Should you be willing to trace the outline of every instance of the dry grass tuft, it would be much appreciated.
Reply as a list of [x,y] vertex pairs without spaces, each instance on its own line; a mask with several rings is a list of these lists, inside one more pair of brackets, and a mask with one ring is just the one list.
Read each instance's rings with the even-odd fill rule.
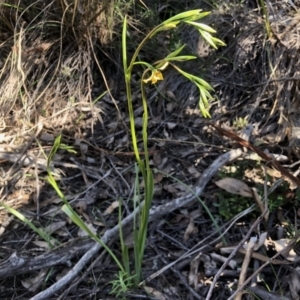
[[[97,121],[101,120],[101,109],[95,101],[100,94],[108,88],[103,70],[104,63],[111,59],[109,55],[115,33],[121,31],[120,25],[122,20],[120,13],[115,10],[116,1],[103,1],[91,0],[83,2],[77,1],[70,2],[55,0],[49,2],[41,1],[32,2],[24,0],[19,1],[9,0],[0,4],[0,130],[1,158],[4,175],[1,175],[2,198],[13,207],[18,208],[23,204],[27,203],[31,193],[35,193],[41,183],[38,178],[38,172],[31,174],[30,169],[20,171],[24,158],[28,155],[36,158],[42,156],[38,151],[39,143],[45,143],[43,151],[49,151],[49,142],[35,139],[41,134],[48,134],[52,137],[63,132],[70,136],[81,137],[81,129],[89,131]],[[129,3],[127,9],[120,7],[123,13],[132,7]],[[15,197],[17,191],[23,197]],[[29,154],[28,149],[36,149]],[[105,55],[109,57],[104,61]],[[14,160],[13,155],[18,159]]]
[[[27,129],[41,121],[47,126],[55,121],[58,129],[62,129],[65,125],[69,128],[76,125],[76,119],[81,113],[81,107],[89,105],[91,110],[92,88],[95,79],[93,73],[98,68],[94,63],[98,53],[95,53],[95,45],[105,47],[112,39],[115,21],[113,8],[115,1],[89,1],[83,4],[78,1],[68,5],[63,1],[53,1],[47,4],[43,1],[38,1],[31,3],[27,1],[9,1],[0,6],[1,29],[0,40],[0,49],[2,60],[0,78],[1,82],[0,91],[1,95],[0,102],[1,118],[3,131],[9,131],[14,126],[18,126],[20,132]],[[102,83],[98,80],[97,84]]]

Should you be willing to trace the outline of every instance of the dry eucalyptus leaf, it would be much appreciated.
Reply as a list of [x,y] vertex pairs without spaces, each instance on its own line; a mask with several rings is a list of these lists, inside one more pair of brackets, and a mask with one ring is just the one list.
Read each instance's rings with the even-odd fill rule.
[[87,152],[88,150],[88,145],[84,143],[80,143],[79,148],[80,146],[80,151],[83,157]]
[[203,212],[202,214],[202,210],[203,209],[199,208],[195,210],[190,212],[189,215],[194,221],[195,219],[200,217],[201,215],[202,217]]
[[86,157],[86,161],[91,164],[95,164],[96,163],[96,159],[91,157]]
[[158,152],[154,152],[153,155],[153,160],[152,158],[153,164],[156,168],[157,167],[161,164],[162,160],[161,154]]
[[172,129],[171,130],[175,128],[177,125],[177,123],[171,122],[167,122],[167,125],[168,129]]
[[273,177],[278,178],[282,178],[282,176],[281,172],[273,168],[267,167],[266,169],[268,174]]
[[64,225],[65,227],[66,221],[59,221],[57,222],[53,222],[49,225],[46,228],[45,226],[45,231],[49,234],[51,234],[59,229],[61,229]]
[[60,229],[56,231],[55,234],[62,237],[68,237],[70,234],[69,235],[68,231],[61,229]]
[[157,167],[157,169],[164,171],[166,173],[163,169],[165,165],[168,161],[168,157],[163,157],[161,162]]
[[165,300],[169,299],[160,292],[160,291],[155,289],[151,287],[144,286],[144,288],[146,292],[147,293],[155,297],[155,299],[160,300]]
[[300,282],[300,278],[299,274],[296,270],[292,270],[292,272],[288,281],[289,286],[292,297],[293,300],[299,300]]
[[41,248],[44,248],[50,250],[51,248],[49,243],[45,241],[33,241],[32,243]]
[[[175,96],[173,92],[169,90],[166,91],[166,96],[171,99],[175,99]],[[171,104],[170,102],[169,104]]]
[[12,216],[8,217],[5,221],[2,222],[2,224],[0,224],[0,237],[5,231],[7,227],[8,229],[8,226],[14,218],[13,214]]
[[154,176],[154,183],[159,183],[163,180],[164,176],[162,173],[155,173]]
[[165,184],[163,187],[166,191],[172,194],[174,194],[178,193],[178,190],[173,185],[169,184]]
[[112,202],[112,204],[104,211],[103,215],[108,215],[112,213],[115,209],[119,207],[119,201],[116,201]]
[[183,240],[186,242],[189,238],[191,234],[195,233],[196,228],[194,224],[194,222],[192,218],[191,217],[187,228],[184,234]]
[[217,267],[216,262],[214,260],[213,261],[209,255],[203,253],[201,256],[201,260],[204,264],[204,268],[207,270],[215,270]]
[[[278,240],[272,241],[274,245],[277,252],[281,251],[288,246],[288,244],[292,241],[289,239],[282,239]],[[298,257],[296,253],[293,249],[285,251],[284,251],[280,254],[288,260],[290,261],[294,261]]]
[[105,224],[104,223],[100,221],[95,220],[94,219],[93,224],[97,226],[105,227]]
[[188,277],[189,285],[193,285],[195,290],[197,291],[198,287],[198,273],[199,265],[201,261],[202,252],[201,252],[191,261],[190,265],[190,269]]
[[173,103],[168,103],[166,106],[166,108],[167,112],[172,113],[175,107],[175,104]]
[[86,210],[87,209],[87,205],[86,201],[80,201],[76,203],[75,207],[77,211],[79,214],[83,214]]
[[[260,247],[266,243],[267,233],[268,232],[264,232],[262,233],[261,233],[259,237],[255,242],[254,249],[253,247],[254,251],[257,251]],[[249,243],[245,243],[243,246],[244,249],[247,250]]]
[[246,197],[252,197],[252,192],[248,185],[243,182],[243,181],[233,178],[228,177],[215,182],[215,183],[217,186],[221,188],[230,193],[243,196]]
[[21,280],[22,285],[28,290],[32,292],[35,292],[44,282],[45,277],[48,271],[48,269],[42,269],[35,277],[31,277],[23,280]]
[[[78,233],[78,237],[85,237],[90,235],[84,230],[80,228],[79,227]],[[89,223],[85,223],[86,225],[92,233],[97,234],[97,229],[92,225],[94,224]]]
[[201,174],[195,167],[196,166],[191,166],[188,168],[188,172],[195,178],[199,178]]

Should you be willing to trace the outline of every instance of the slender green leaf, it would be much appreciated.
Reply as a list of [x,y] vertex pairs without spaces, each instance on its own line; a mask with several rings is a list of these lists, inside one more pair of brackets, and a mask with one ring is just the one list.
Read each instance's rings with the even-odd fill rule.
[[123,69],[125,73],[125,76],[128,76],[127,71],[128,67],[127,62],[127,45],[126,41],[127,27],[127,17],[126,15],[123,22],[122,37],[122,53]]
[[71,207],[72,206],[64,204],[62,208],[62,209],[77,226],[83,230],[92,238],[102,246],[109,254],[114,260],[117,264],[121,271],[123,271],[125,274],[125,271],[122,265],[114,254],[106,244],[95,234],[94,234],[82,220],[78,215]]
[[170,58],[178,57],[176,56],[183,50],[186,45],[185,44],[183,45],[174,51],[172,52],[168,55],[167,56],[164,60],[168,60]]
[[54,156],[59,148],[60,147],[61,139],[61,135],[60,135],[58,136],[57,136],[54,142],[54,144],[48,156],[47,163],[47,168],[49,168],[50,164],[54,157]]
[[216,33],[216,30],[215,30],[209,26],[205,24],[191,21],[185,21],[185,23],[189,24],[195,27],[199,30],[201,30],[211,33]]
[[22,214],[13,208],[5,204],[0,202],[0,206],[3,206],[8,212],[12,214],[28,226],[34,231],[44,240],[48,243],[49,243],[50,247],[52,248],[56,245],[60,243],[50,235],[43,230],[38,228],[28,219]]
[[183,21],[196,21],[201,19],[205,17],[210,14],[212,13],[208,11],[209,12],[203,12],[196,15],[185,18]]
[[209,33],[205,31],[199,30],[199,31],[202,36],[206,41],[208,43],[215,49],[219,48],[217,47],[220,46],[225,46],[226,44],[222,41],[216,38],[215,38]]
[[165,58],[166,61],[185,61],[194,59],[198,58],[196,56],[186,55],[184,56],[179,56],[171,58]]
[[166,24],[164,25],[171,23],[175,21],[180,21],[184,19],[199,16],[199,15],[202,10],[200,9],[195,9],[197,10],[192,10],[181,13],[178,14],[168,19],[161,24]]
[[155,67],[150,64],[146,62],[140,61],[142,62],[138,61],[140,62],[136,62],[132,65],[144,65],[149,69],[153,71],[157,70],[156,69]]
[[157,29],[150,34],[149,37],[150,38],[151,38],[159,32],[161,31],[165,31],[173,29],[177,27],[177,25],[181,22],[179,21],[175,22],[172,22],[167,24],[163,24],[163,22],[161,26],[157,27]]

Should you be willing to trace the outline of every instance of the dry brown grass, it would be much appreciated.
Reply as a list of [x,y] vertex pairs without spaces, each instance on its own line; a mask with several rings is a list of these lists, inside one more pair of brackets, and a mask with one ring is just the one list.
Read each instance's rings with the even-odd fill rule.
[[[27,172],[19,172],[22,159],[27,150],[39,148],[36,138],[41,134],[49,134],[52,138],[63,131],[72,137],[81,128],[91,129],[96,121],[101,120],[101,109],[92,103],[100,94],[108,88],[103,70],[104,64],[98,59],[105,56],[100,52],[109,49],[107,45],[112,42],[115,28],[121,21],[114,10],[115,1],[102,1],[90,0],[83,4],[77,0],[69,4],[65,1],[52,1],[48,2],[40,1],[8,1],[0,3],[0,52],[1,56],[0,69],[0,141],[4,154],[19,157],[21,161],[12,163],[11,158],[2,157],[4,177],[2,187],[2,198],[16,208],[27,202],[31,193],[35,193],[36,185],[41,183],[37,177],[37,173],[29,175],[35,177],[32,184],[27,178],[22,184],[15,185]],[[20,192],[24,197],[16,197],[14,191]],[[44,145],[46,151],[50,148]],[[93,90],[97,85],[97,92]]]
[[37,1],[32,3],[13,1],[0,5],[1,24],[0,49],[2,58],[1,67],[1,85],[0,89],[1,97],[0,101],[2,126],[4,131],[9,131],[12,126],[18,126],[19,133],[42,121],[46,126],[55,122],[57,129],[63,127],[69,123],[69,127],[75,122],[82,107],[88,106],[92,110],[91,103],[92,99],[91,90],[95,80],[93,73],[101,64],[97,66],[93,61],[97,60],[97,54],[94,47],[98,44],[104,47],[111,42],[115,23],[113,8],[115,1],[89,1],[83,6],[78,0],[69,5],[63,1],[52,1],[46,5],[43,1]]

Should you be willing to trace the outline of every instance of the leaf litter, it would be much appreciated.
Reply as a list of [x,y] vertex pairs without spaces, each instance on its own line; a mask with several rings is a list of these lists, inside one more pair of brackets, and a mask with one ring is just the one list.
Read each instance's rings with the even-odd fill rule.
[[[77,205],[81,216],[94,232],[104,232],[118,223],[119,196],[123,199],[123,218],[132,211],[132,189],[135,179],[133,154],[128,136],[126,103],[122,89],[111,89],[116,102],[109,96],[91,106],[92,100],[99,96],[99,85],[102,93],[105,88],[97,72],[91,72],[89,50],[74,52],[66,48],[58,73],[48,77],[47,59],[57,63],[59,44],[38,40],[30,47],[25,44],[23,70],[31,82],[24,82],[23,74],[5,72],[1,89],[5,101],[1,102],[2,123],[1,138],[1,201],[17,209],[37,224],[47,229],[61,244],[76,243],[77,229],[60,211],[60,201],[44,181],[46,161],[40,149],[47,153],[55,137],[62,132],[63,142],[77,150],[77,155],[61,149],[52,165],[63,192],[71,204]],[[213,288],[212,299],[228,299],[236,289],[235,283],[240,277],[240,269],[247,256],[250,263],[261,265],[283,250],[282,256],[274,258],[272,268],[264,267],[255,279],[264,278],[257,285],[268,295],[265,287],[271,286],[275,294],[297,299],[299,290],[299,274],[296,266],[287,264],[298,260],[297,247],[288,249],[297,231],[299,196],[295,185],[285,179],[279,184],[277,182],[285,175],[262,160],[253,162],[245,156],[241,160],[230,163],[236,167],[223,177],[221,169],[200,197],[212,213],[222,231],[224,240],[220,243],[220,233],[215,227],[199,202],[182,210],[176,210],[150,226],[143,272],[146,278],[173,262],[188,249],[194,249],[192,256],[144,286],[147,292],[157,299],[186,299],[198,296],[206,298],[213,278],[224,263],[229,263]],[[196,38],[193,32],[183,33],[181,38],[200,58],[198,69],[203,70],[207,81],[213,83],[218,100],[211,104],[212,122],[231,132],[240,134],[233,121],[241,119],[255,126],[250,143],[273,154],[291,156],[284,163],[288,173],[295,171],[294,162],[298,157],[287,149],[292,138],[288,131],[295,122],[292,114],[297,106],[299,58],[299,46],[297,42],[298,16],[288,4],[276,1],[268,4],[272,35],[268,39],[265,35],[264,21],[256,8],[222,2],[206,22],[215,24],[219,39],[226,40],[228,46],[216,53]],[[152,165],[166,174],[155,173],[156,192],[153,205],[157,206],[185,196],[215,158],[237,146],[236,141],[215,131],[199,114],[197,90],[170,70],[158,88],[161,94],[149,88],[149,106],[151,110],[149,137]],[[0,265],[6,268],[5,260],[20,251],[32,257],[50,251],[48,245],[16,219],[7,217],[5,210],[1,208]],[[226,194],[237,206],[242,200],[234,195],[251,198],[241,210],[254,204],[256,212],[246,213],[239,222],[228,222],[220,217],[219,207],[213,205],[216,193]],[[23,287],[33,296],[40,290],[45,274],[41,271],[25,270],[16,276],[16,295],[23,297]],[[268,196],[269,214],[253,232],[258,238],[254,237],[249,241],[255,244],[252,253],[237,248],[256,218],[262,213]],[[98,286],[104,286],[112,279],[102,266],[107,266],[108,256],[104,256],[86,277]],[[10,95],[21,90],[21,86],[27,86],[27,111],[20,109],[22,101],[16,93],[11,103]],[[141,125],[142,113],[137,90],[134,100],[137,126]],[[76,294],[83,293],[89,286],[87,281],[80,281]],[[36,119],[44,124],[39,134],[31,123]],[[254,186],[259,192],[260,205],[253,197]],[[197,245],[211,235],[205,246],[198,250]],[[12,294],[8,288],[1,292],[9,299]],[[229,262],[226,258],[235,250],[236,257]],[[59,263],[54,268],[58,274],[64,272]],[[17,52],[9,40],[3,45]],[[43,180],[40,192],[36,194],[36,185]],[[20,30],[20,40],[29,38]],[[265,190],[278,185],[270,195]],[[96,297],[110,297],[98,291]],[[113,249],[119,250],[118,242],[114,242]],[[245,278],[251,275],[244,266]],[[106,278],[96,282],[95,275]],[[229,245],[232,252],[222,252]],[[286,191],[291,191],[292,197],[287,197]],[[186,68],[197,69],[187,63]],[[22,274],[28,276],[28,280],[22,279]],[[34,85],[41,78],[41,85]],[[70,293],[70,300],[77,295]],[[110,262],[109,269],[116,268]],[[41,109],[35,113],[34,107]],[[268,66],[274,67],[272,73]],[[271,211],[271,199],[274,207]]]

